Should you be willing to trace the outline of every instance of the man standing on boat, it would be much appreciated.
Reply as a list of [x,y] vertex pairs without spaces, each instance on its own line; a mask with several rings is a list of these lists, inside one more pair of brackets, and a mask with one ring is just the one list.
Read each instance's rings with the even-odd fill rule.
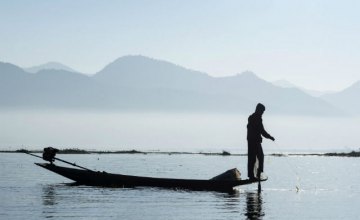
[[[261,174],[263,171],[264,161],[264,157],[263,150],[261,145],[262,141],[262,136],[273,141],[276,139],[266,132],[262,123],[262,116],[265,110],[265,106],[259,102],[254,113],[248,117],[247,131],[248,151],[248,175],[249,179],[261,178]],[[255,175],[254,169],[255,163],[258,158],[259,166]]]

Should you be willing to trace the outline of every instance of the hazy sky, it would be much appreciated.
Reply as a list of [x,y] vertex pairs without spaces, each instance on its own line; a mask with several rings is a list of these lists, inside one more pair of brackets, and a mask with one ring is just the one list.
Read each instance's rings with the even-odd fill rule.
[[360,1],[354,0],[307,0],[300,1],[278,0],[236,0],[232,1],[190,0],[161,0],[128,1],[66,0],[57,1],[41,0],[0,0],[0,61],[10,62],[25,67],[41,64],[50,61],[58,61],[84,73],[95,73],[119,56],[139,54],[165,60],[193,69],[206,72],[213,76],[224,76],[251,70],[264,79],[271,81],[281,79],[286,79],[298,85],[313,89],[326,90],[341,89],[360,79]]

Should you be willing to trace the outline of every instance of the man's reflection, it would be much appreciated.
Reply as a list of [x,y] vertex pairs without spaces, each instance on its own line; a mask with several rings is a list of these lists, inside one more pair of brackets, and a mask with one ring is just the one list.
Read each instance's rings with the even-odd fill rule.
[[247,216],[247,219],[262,219],[262,218],[265,214],[262,209],[262,200],[261,193],[253,192],[246,192],[246,209],[245,216]]

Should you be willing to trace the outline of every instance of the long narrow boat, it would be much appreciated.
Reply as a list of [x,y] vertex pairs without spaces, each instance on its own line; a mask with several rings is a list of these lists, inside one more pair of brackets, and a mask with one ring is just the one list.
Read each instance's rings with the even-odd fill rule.
[[231,191],[236,186],[257,183],[259,182],[256,180],[251,180],[247,179],[243,180],[229,180],[213,179],[207,180],[185,179],[158,178],[150,177],[145,177],[115,174],[104,172],[86,170],[64,167],[48,163],[34,163],[37,165],[72,180],[81,185],[99,186],[110,187],[132,187],[143,186],[156,187],[175,188],[195,190],[220,191]]

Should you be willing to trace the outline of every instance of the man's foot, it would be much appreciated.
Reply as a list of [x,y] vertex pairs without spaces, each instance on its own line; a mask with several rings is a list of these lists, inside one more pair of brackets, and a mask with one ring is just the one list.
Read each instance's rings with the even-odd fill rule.
[[[260,176],[260,180],[266,180],[269,178],[263,173],[261,173]],[[254,181],[258,181],[259,179],[259,177],[255,177],[253,176],[248,178],[250,179],[248,180]]]
[[257,181],[259,179],[253,176],[252,176],[248,178],[250,179],[249,180],[253,181]]
[[267,175],[264,175],[266,174],[262,172],[260,175],[260,180],[267,180],[268,179]]

